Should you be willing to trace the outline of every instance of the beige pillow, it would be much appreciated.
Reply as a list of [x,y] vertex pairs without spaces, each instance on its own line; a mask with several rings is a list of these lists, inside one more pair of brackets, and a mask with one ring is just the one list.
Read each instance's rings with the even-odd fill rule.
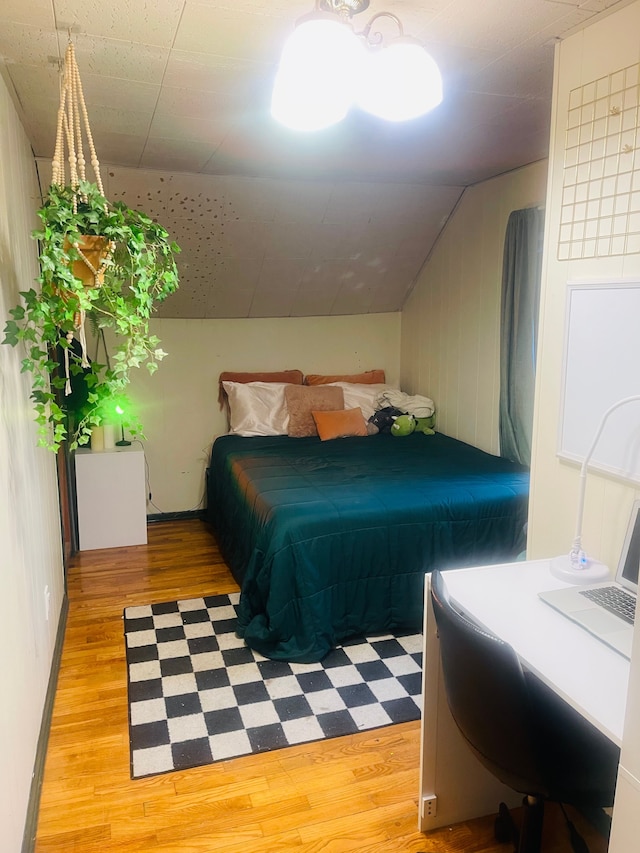
[[358,407],[336,411],[313,411],[312,413],[319,437],[322,441],[355,436],[368,436],[367,426],[361,411]]
[[289,437],[303,437],[314,436],[318,435],[312,411],[332,411],[344,409],[344,397],[342,388],[335,386],[324,386],[314,387],[291,385],[286,387],[284,393],[289,417],[288,432]]

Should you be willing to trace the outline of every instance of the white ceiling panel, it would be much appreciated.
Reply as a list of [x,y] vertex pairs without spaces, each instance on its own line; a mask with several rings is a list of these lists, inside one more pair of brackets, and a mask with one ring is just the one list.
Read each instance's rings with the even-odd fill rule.
[[280,260],[267,260],[263,263],[258,285],[255,291],[250,310],[250,317],[265,317],[288,316],[291,310],[292,303],[295,299],[300,288],[300,282],[304,273],[305,264],[303,260],[292,259]]
[[268,223],[273,221],[275,217],[277,194],[277,183],[270,179],[259,179],[226,178],[221,180],[226,200],[224,211],[224,220],[231,224],[239,221],[261,223]]
[[202,318],[207,316],[208,305],[206,300],[200,292],[193,288],[187,289],[181,288],[166,301],[160,304],[156,315],[160,318],[173,318],[178,317],[190,319]]
[[214,292],[220,287],[221,291],[227,288],[234,290],[253,292],[259,279],[262,263],[262,257],[223,257],[214,263],[212,272],[220,272],[220,279],[212,281],[212,288]]
[[[552,84],[554,46],[550,42],[543,45],[533,44],[525,44],[517,48],[517,53],[526,59],[526,64],[522,66],[517,64],[514,69],[514,58],[509,54],[505,55],[478,72],[474,82],[478,92],[490,92],[496,95],[513,98],[521,102],[523,99],[538,98],[547,101],[547,94]],[[505,73],[509,68],[511,73]]]
[[31,103],[32,108],[29,114],[25,119],[25,127],[35,156],[49,152],[53,153],[56,135],[56,115],[52,110],[56,107],[55,102],[38,100]]
[[35,65],[45,69],[49,64],[51,55],[55,58],[58,54],[58,41],[57,32],[53,29],[48,29],[16,23],[10,19],[3,20],[5,10],[0,5],[0,56],[9,67],[9,73],[13,65]]
[[324,222],[314,226],[313,240],[310,258],[311,262],[338,259],[346,261],[357,258],[361,253],[361,244],[360,236],[364,230],[363,226],[356,223],[342,225],[329,222]]
[[272,292],[281,291],[289,295],[296,292],[299,288],[307,263],[307,259],[283,257],[284,258],[265,258],[262,265],[259,279],[260,289],[265,288]]
[[[117,133],[105,128],[101,130],[95,130],[93,134],[96,148],[99,153],[99,157],[104,167],[113,162],[126,166],[137,167],[141,160],[145,142],[140,135],[133,135],[126,133]],[[110,194],[106,193],[108,198]]]
[[268,236],[265,254],[265,258],[273,260],[282,259],[308,259],[316,243],[317,227],[316,223],[287,221],[279,221],[268,224]]
[[240,93],[244,84],[246,95],[255,83],[255,74],[268,73],[273,65],[249,60],[203,53],[174,50],[170,53],[164,75],[164,85],[176,89],[196,90],[204,92],[223,92],[231,88]]
[[[73,36],[74,50],[83,81],[85,72],[114,78],[114,88],[126,86],[129,80],[159,85],[162,81],[169,54],[168,48],[120,40],[107,39],[90,34],[81,33]],[[60,52],[63,58],[67,42],[66,34],[60,33]],[[150,98],[150,104],[155,103]]]
[[2,6],[3,20],[20,24],[33,25],[35,21],[39,21],[41,25],[51,29],[55,28],[54,10],[51,0],[33,0],[33,2],[28,4],[21,0],[3,0]]
[[507,52],[552,24],[569,27],[578,23],[572,9],[562,4],[532,0],[518,0],[516,8],[512,0],[485,0],[481,3],[471,4],[464,0],[452,0],[438,16],[431,21],[428,30],[430,38],[447,42],[451,39],[460,44]]
[[220,240],[219,247],[223,258],[259,260],[261,263],[265,255],[268,230],[267,224],[254,220],[227,220],[220,225]]
[[211,156],[211,146],[205,143],[177,139],[157,138],[148,138],[140,162],[140,166],[145,169],[182,170],[189,172],[200,172]]
[[[147,83],[136,80],[128,80],[124,86],[120,79],[104,75],[87,74],[82,77],[83,90],[85,99],[99,108],[114,108],[128,112],[153,114],[152,106],[159,96],[160,90],[160,84]],[[92,127],[94,122],[90,116]]]
[[51,116],[52,122],[55,126],[60,87],[59,73],[56,65],[51,64],[43,68],[33,65],[23,64],[25,65],[15,65],[12,69],[12,79],[21,102],[32,105],[39,101],[47,101],[47,111]]
[[267,3],[263,0],[195,0],[198,4],[202,5],[260,16],[280,17],[292,22],[311,8],[311,4],[306,0],[271,0]]
[[72,32],[76,30],[109,39],[117,39],[133,43],[158,46],[167,48],[171,47],[184,5],[182,0],[99,0],[55,0],[56,19],[59,27],[72,27]]
[[308,222],[322,222],[331,194],[331,184],[324,182],[302,181],[287,181],[273,182],[274,218],[275,222],[295,223],[299,225]]
[[285,25],[283,30],[283,19],[257,13],[253,14],[245,13],[232,8],[222,8],[218,6],[209,6],[186,1],[178,31],[173,47],[178,50],[213,54],[220,57],[245,58],[258,62],[273,63],[276,59],[288,34],[294,27]]
[[121,109],[116,105],[117,99],[114,99],[114,104],[108,106],[104,104],[95,110],[95,114],[91,119],[91,127],[96,133],[101,130],[139,136],[147,136],[149,129],[153,111]]
[[[181,287],[159,310],[160,317],[314,316],[400,310],[423,264],[466,187],[547,156],[549,132],[554,42],[576,26],[627,0],[391,0],[371,0],[368,11],[353,18],[354,29],[362,30],[372,15],[386,10],[401,19],[405,34],[421,38],[442,69],[445,102],[428,115],[404,124],[386,124],[354,109],[341,124],[316,134],[297,134],[270,119],[270,92],[282,46],[298,18],[314,9],[311,0],[4,0],[0,4],[0,66],[37,158],[43,189],[49,184],[55,135],[60,65],[70,36],[73,40],[107,197],[144,210],[164,225],[183,250],[178,259]],[[385,15],[373,27],[385,38],[396,35],[396,25]]]
[[348,273],[348,268],[344,263],[334,262],[321,265],[314,265],[307,268],[300,288],[291,302],[290,316],[327,316],[333,314],[335,300],[340,289],[342,276]]
[[182,117],[166,114],[156,111],[149,129],[149,136],[153,138],[182,140],[189,142],[200,143],[205,146],[209,156],[217,149],[224,139],[228,129],[213,116],[200,117],[196,116]]
[[228,113],[242,115],[241,105],[234,96],[233,92],[228,90],[211,91],[163,86],[156,107],[158,113],[183,118],[216,119],[220,121],[220,112],[221,108]]

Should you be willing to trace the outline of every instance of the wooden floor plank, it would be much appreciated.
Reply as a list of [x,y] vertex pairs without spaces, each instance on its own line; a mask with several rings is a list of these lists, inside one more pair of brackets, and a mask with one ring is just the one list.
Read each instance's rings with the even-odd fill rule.
[[[69,613],[46,761],[35,850],[44,853],[288,853],[508,853],[510,846],[495,843],[491,817],[424,834],[417,830],[419,723],[415,722],[212,764],[204,767],[136,780],[130,779],[123,610],[128,606],[234,592],[237,588],[205,523],[195,520],[150,524],[148,545],[79,553],[68,570]],[[545,853],[571,853],[565,827],[557,811],[549,807],[545,829]],[[607,844],[577,817],[576,821],[588,834],[592,853],[605,853]]]

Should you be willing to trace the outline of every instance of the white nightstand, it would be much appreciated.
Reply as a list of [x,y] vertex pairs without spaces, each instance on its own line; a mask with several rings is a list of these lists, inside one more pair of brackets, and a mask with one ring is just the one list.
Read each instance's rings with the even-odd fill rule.
[[78,517],[79,551],[142,544],[147,544],[146,495],[145,462],[143,450],[131,446],[96,452],[85,449],[76,450],[75,457],[76,489]]

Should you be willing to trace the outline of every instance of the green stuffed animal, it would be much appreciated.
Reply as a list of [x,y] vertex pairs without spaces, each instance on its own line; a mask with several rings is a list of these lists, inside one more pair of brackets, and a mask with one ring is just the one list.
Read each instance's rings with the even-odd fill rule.
[[426,417],[415,418],[415,431],[420,432],[426,435],[431,435],[435,434],[434,425],[435,427],[435,413],[432,416]]
[[390,431],[393,436],[407,436],[414,432],[416,424],[416,420],[413,415],[407,414],[402,414],[395,418]]

